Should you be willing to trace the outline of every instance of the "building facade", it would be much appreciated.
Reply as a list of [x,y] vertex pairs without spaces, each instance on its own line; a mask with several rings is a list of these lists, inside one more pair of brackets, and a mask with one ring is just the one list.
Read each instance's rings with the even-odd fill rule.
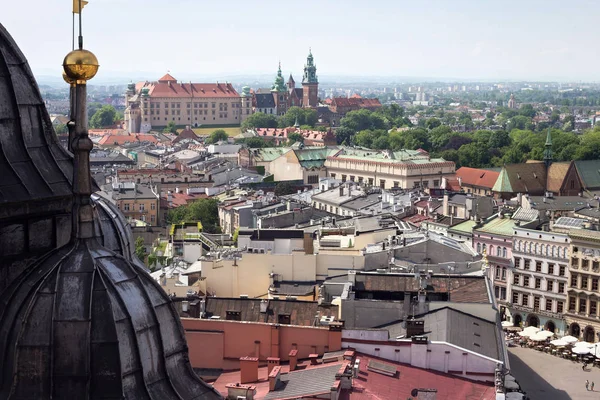
[[112,198],[118,208],[128,220],[131,219],[142,221],[149,225],[159,225],[159,208],[160,194],[155,187],[148,185],[140,185],[128,182],[124,183],[116,184],[112,193]]
[[555,232],[548,232],[524,228],[515,226],[512,247],[514,268],[511,280],[512,288],[510,295],[510,310],[515,326],[524,325],[537,327],[560,334],[565,334],[566,328],[566,323],[563,316],[566,307],[568,276],[568,260],[569,238],[567,234]]
[[135,84],[129,84],[126,93],[126,109],[124,115],[127,130],[131,133],[147,132],[153,129],[165,127],[171,122],[179,126],[190,126],[197,127],[201,125],[215,126],[224,125],[239,125],[242,119],[242,98],[236,91],[230,83],[191,83],[178,82],[171,74],[167,74],[155,82],[139,82]]
[[568,287],[568,304],[565,317],[568,327],[569,334],[589,342],[598,342],[600,330],[600,314],[599,310],[600,292],[599,288],[600,276],[600,232],[581,229],[570,231],[570,256],[569,269],[570,275]]

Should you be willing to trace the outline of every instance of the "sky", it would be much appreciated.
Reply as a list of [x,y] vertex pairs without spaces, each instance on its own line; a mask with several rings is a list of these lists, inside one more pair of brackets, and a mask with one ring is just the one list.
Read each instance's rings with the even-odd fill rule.
[[[97,78],[115,76],[155,80],[168,71],[177,79],[184,80],[202,77],[216,79],[242,75],[275,73],[280,60],[285,77],[291,72],[299,82],[308,51],[312,47],[319,77],[347,76],[412,77],[473,80],[600,81],[600,52],[598,48],[597,2],[593,0],[501,0],[369,0],[305,0],[301,1],[239,0],[90,0],[83,12],[84,47],[96,53],[101,65]],[[49,0],[9,1],[1,6],[0,19],[23,51],[36,75],[60,75],[63,56],[71,49],[72,0]]]

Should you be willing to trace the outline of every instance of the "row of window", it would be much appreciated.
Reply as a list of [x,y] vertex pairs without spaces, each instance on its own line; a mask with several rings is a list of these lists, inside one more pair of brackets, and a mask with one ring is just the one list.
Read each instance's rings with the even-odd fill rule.
[[554,289],[557,288],[559,293],[565,293],[565,282],[558,282],[550,280],[546,280],[546,287],[542,289],[542,278],[532,278],[526,274],[522,276],[518,274],[513,274],[513,284],[528,288],[530,285],[530,281],[533,281],[535,289],[546,290],[550,292],[554,292]]
[[584,258],[571,257],[571,264],[572,268],[577,269],[581,268],[585,270],[588,270],[591,264],[591,266],[593,271],[598,271],[599,269],[599,263],[598,261],[594,261]]
[[515,240],[513,246],[514,250],[524,253],[534,254],[551,257],[558,258],[567,258],[568,248],[565,246],[548,245],[544,244],[533,243],[528,241],[520,240]]
[[597,300],[589,299],[589,312],[587,309],[587,299],[580,297],[579,306],[577,309],[577,298],[569,296],[569,311],[572,312],[586,313],[589,315],[597,315],[598,305]]
[[599,287],[599,278],[594,278],[594,277],[590,279],[588,276],[584,275],[579,276],[578,274],[572,274],[571,276],[570,287],[575,288],[591,291],[597,292]]
[[[123,211],[135,211],[135,204],[125,203],[123,205]],[[147,210],[145,208],[145,204],[142,203],[138,205],[139,207],[139,211],[143,212],[143,211]],[[151,210],[155,210],[156,209],[156,205],[155,203],[151,203],[150,208]]]
[[[532,307],[537,310],[540,310],[541,300],[540,296],[532,296],[528,294],[522,293],[524,294],[518,293],[513,291],[512,298],[512,303],[526,307]],[[556,313],[563,313],[564,309],[564,303],[563,301],[546,298],[544,302],[544,310],[546,311],[553,312],[553,306],[556,302]],[[530,297],[533,297],[533,304],[531,304]]]
[[[152,117],[152,120],[155,121],[160,121],[161,119],[161,117]],[[225,113],[223,117],[220,116],[220,118],[225,118],[229,117]],[[194,120],[197,121],[199,120],[198,117],[194,117]],[[164,119],[164,121],[168,121],[169,120],[166,116]],[[236,120],[239,118],[236,116],[232,119]],[[146,123],[148,120],[147,116],[144,120]],[[177,121],[181,121],[181,117],[178,117]],[[213,116],[212,119],[215,120],[216,120],[216,116]],[[206,117],[202,117],[202,120],[206,120]],[[188,117],[187,120],[190,121],[191,119],[192,118]],[[174,117],[172,120],[175,121]]]
[[491,245],[490,244],[489,249],[485,243],[477,243],[477,252],[482,254],[484,250],[488,255],[493,256],[507,258],[508,256],[507,248],[505,247],[498,246],[494,247],[495,246]]
[[[536,261],[532,264],[532,260],[526,258],[514,257],[514,262],[515,268],[520,269],[534,271],[540,273],[545,273],[551,275],[555,275],[555,272],[558,272],[558,276],[566,276],[566,265],[558,265],[558,269],[556,264],[552,263],[547,263],[547,268],[544,270],[542,261]],[[523,263],[520,261],[523,260]]]

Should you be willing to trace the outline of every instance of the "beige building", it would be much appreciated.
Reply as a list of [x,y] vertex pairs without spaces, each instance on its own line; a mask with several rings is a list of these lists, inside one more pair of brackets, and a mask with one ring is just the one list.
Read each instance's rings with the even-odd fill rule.
[[453,177],[455,173],[455,163],[440,158],[432,159],[427,152],[420,150],[402,150],[398,152],[344,148],[335,154],[327,157],[325,163],[329,176],[343,182],[350,181],[388,189],[396,187],[405,189],[418,188],[439,188],[443,178]]
[[159,225],[159,202],[160,196],[155,187],[147,185],[139,185],[135,183],[123,183],[113,185],[112,198],[116,205],[126,218],[139,220],[145,222],[149,225]]
[[569,334],[589,342],[597,342],[600,331],[600,312],[599,308],[600,294],[600,232],[583,229],[572,229],[569,234],[571,240],[570,251],[571,258],[569,263],[570,279],[568,287],[568,305],[565,316],[568,327]]
[[127,130],[131,133],[147,132],[153,129],[165,127],[169,122],[173,122],[178,126],[188,126],[197,127],[201,125],[215,126],[222,125],[239,125],[242,119],[242,98],[230,83],[189,83],[179,82],[168,73],[155,82],[141,82],[129,85],[126,94],[126,109],[124,115]]

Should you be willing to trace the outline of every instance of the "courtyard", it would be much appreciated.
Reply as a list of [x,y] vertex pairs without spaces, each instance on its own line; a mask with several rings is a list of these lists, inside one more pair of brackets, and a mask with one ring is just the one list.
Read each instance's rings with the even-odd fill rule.
[[[600,368],[589,366],[583,372],[582,364],[561,358],[529,348],[512,347],[508,349],[511,373],[516,378],[522,389],[533,400],[564,400],[571,399],[575,400],[600,399]],[[596,383],[595,391],[586,391],[585,380]]]

